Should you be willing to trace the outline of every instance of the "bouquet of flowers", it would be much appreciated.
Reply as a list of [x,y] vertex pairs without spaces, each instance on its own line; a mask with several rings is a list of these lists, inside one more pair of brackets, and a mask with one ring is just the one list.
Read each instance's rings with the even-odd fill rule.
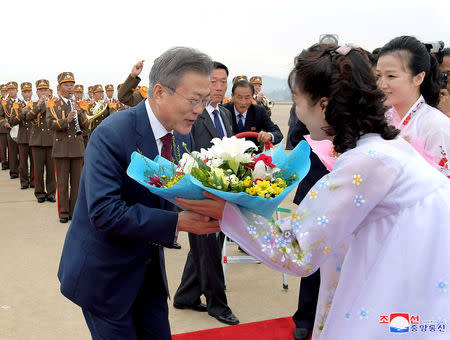
[[127,174],[141,184],[145,186],[153,193],[172,202],[175,197],[190,199],[204,199],[203,191],[208,191],[226,200],[237,204],[258,214],[270,218],[278,205],[309,171],[310,164],[309,157],[310,148],[306,142],[301,142],[288,156],[282,147],[256,155],[257,147],[253,142],[234,137],[212,140],[213,146],[207,149],[192,152],[186,151],[179,160],[177,165],[159,156],[151,160],[137,152],[133,152]]

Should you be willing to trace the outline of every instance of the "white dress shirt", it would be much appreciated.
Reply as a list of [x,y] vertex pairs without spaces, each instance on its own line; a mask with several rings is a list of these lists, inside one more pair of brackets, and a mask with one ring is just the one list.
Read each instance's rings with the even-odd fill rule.
[[206,109],[214,125],[214,116],[213,111],[216,110],[219,112],[218,115],[219,120],[225,137],[229,137],[225,128],[220,112],[218,104],[216,104],[216,107],[214,107],[210,104],[204,109]]
[[153,132],[156,142],[158,150],[158,152],[161,156],[161,152],[163,144],[161,140],[161,138],[165,136],[168,132],[173,134],[173,130],[171,131],[166,130],[166,129],[157,118],[153,112],[149,103],[148,99],[145,99],[145,106],[149,120],[151,128]]
[[[242,112],[242,117],[241,119],[244,127],[245,125],[246,116],[247,114],[247,110],[243,113]],[[239,116],[240,114],[239,112],[236,108],[236,106],[234,106],[234,112],[236,116],[236,122],[240,121],[239,120]]]

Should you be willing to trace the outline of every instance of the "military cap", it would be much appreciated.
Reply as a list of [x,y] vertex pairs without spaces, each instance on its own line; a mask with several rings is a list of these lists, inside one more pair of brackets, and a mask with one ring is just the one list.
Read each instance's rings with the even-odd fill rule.
[[94,85],[93,88],[93,93],[101,92],[105,91],[103,89],[103,86],[100,84],[96,84],[98,85]]
[[77,84],[74,86],[74,90],[72,91],[77,92],[84,92],[84,88],[83,85],[79,84]]
[[88,92],[92,92],[94,87],[95,86],[89,86],[88,88]]
[[1,92],[2,91],[7,90],[7,85],[5,84],[1,84],[0,87]]
[[114,91],[114,85],[110,84],[109,84],[105,86],[105,90],[108,91]]
[[262,85],[262,78],[259,76],[254,76],[250,78],[250,83],[254,84],[258,84]]
[[117,86],[117,90],[119,91],[123,84],[122,83]]
[[23,82],[22,84],[21,82],[20,88],[21,86],[21,91],[33,90],[32,89],[32,84],[29,82]]
[[17,82],[11,81],[9,82],[8,82],[6,86],[7,86],[7,89],[18,89],[18,85]]
[[49,81],[45,79],[41,79],[36,81],[36,88],[39,89],[49,89]]
[[63,72],[59,74],[57,78],[58,82],[58,84],[61,84],[67,82],[75,82],[74,75],[72,72]]
[[238,75],[240,76],[235,76],[232,81],[233,83],[233,84],[240,80],[248,80],[248,77],[244,75]]

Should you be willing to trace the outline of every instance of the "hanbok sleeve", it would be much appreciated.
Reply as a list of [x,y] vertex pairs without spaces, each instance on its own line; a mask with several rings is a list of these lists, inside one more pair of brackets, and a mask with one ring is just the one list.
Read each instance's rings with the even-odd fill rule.
[[450,178],[450,174],[449,163],[448,159],[449,157],[447,152],[450,150],[450,132],[449,130],[450,124],[443,124],[437,128],[433,129],[433,133],[430,133],[427,138],[424,147],[426,152],[434,161],[434,166],[442,173],[447,177]]
[[327,257],[338,251],[337,247],[352,234],[390,190],[397,176],[398,171],[392,164],[388,164],[378,157],[375,151],[365,153],[353,150],[348,155],[343,154],[336,164],[334,170],[320,179],[312,188],[293,214],[275,222],[230,203],[226,204],[220,224],[223,232],[237,243],[248,253],[274,269],[296,276],[308,276],[320,267]]

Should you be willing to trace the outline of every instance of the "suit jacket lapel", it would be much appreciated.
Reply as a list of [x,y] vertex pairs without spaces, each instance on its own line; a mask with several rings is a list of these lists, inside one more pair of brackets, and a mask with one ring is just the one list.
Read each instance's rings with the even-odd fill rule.
[[200,120],[201,118],[203,122],[206,127],[206,128],[212,136],[213,138],[218,137],[218,134],[213,121],[211,119],[206,109],[205,109],[199,117]]
[[220,107],[220,105],[219,105],[219,109],[221,117],[225,127],[226,133],[227,136],[230,137],[233,135],[232,127],[232,123],[230,120],[231,117],[229,117],[224,113],[223,108]]
[[137,134],[136,141],[137,149],[141,151],[143,155],[152,160],[158,155],[158,151],[156,141],[150,123],[145,105],[144,100],[135,107],[136,113],[136,130]]
[[255,112],[252,105],[253,105],[252,103],[247,111],[247,113],[245,121],[244,131],[252,131],[251,128],[252,127],[256,127],[254,126],[255,118]]

